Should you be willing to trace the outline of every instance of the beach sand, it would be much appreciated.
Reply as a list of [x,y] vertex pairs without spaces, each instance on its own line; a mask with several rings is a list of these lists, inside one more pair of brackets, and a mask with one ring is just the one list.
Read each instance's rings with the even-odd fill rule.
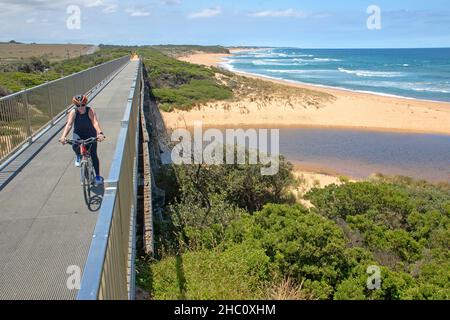
[[[445,134],[450,135],[450,103],[419,100],[370,94],[304,84],[299,84],[281,80],[273,80],[262,77],[234,72],[250,78],[257,78],[288,86],[312,90],[332,95],[336,98],[326,102],[319,108],[306,108],[300,105],[286,105],[277,98],[271,103],[264,102],[264,108],[259,104],[242,99],[238,102],[229,102],[209,103],[199,109],[188,111],[176,111],[169,113],[164,113],[164,118],[168,127],[191,126],[194,121],[202,121],[205,126],[224,126],[228,125],[241,126],[300,127],[304,126],[346,128],[371,130]],[[218,66],[224,59],[231,55],[198,53],[179,59],[187,62],[211,66]],[[246,106],[245,112],[241,111],[243,102]]]
[[[322,87],[312,85],[293,83],[288,81],[268,79],[263,77],[235,72],[237,74],[253,79],[259,79],[278,84],[275,89],[281,91],[296,88],[311,90],[333,98],[322,100],[311,106],[303,104],[301,99],[280,98],[280,93],[277,98],[259,103],[258,99],[241,97],[236,101],[228,101],[209,103],[189,111],[176,110],[170,113],[162,112],[167,128],[192,127],[194,121],[202,121],[204,126],[211,127],[241,126],[266,127],[326,127],[365,130],[402,132],[411,133],[432,133],[450,135],[450,103],[427,101],[393,97]],[[311,206],[309,202],[302,199],[302,195],[316,185],[323,187],[332,183],[340,184],[339,173],[322,172],[321,168],[306,168],[294,165],[295,176],[302,181],[300,187],[293,191],[304,205]],[[188,62],[208,66],[218,67],[225,58],[233,55],[219,54],[196,53],[179,59]],[[232,53],[243,49],[233,49]]]
[[[303,198],[307,192],[316,187],[319,188],[323,188],[329,185],[334,184],[339,185],[343,183],[337,174],[333,172],[324,172],[321,168],[315,167],[305,167],[294,163],[294,176],[299,182],[298,186],[291,191],[295,196],[297,198],[298,202],[309,208],[313,206],[311,202]],[[358,180],[348,178],[348,180],[353,182]]]

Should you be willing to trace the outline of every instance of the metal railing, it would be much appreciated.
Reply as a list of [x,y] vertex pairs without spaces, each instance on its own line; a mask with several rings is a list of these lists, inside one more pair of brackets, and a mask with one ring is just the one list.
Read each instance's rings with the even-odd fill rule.
[[112,75],[129,61],[129,55],[124,57],[104,63],[86,70],[25,90],[0,98],[0,164],[8,157],[28,142],[32,142],[34,137],[38,136],[41,131],[53,125],[55,120],[61,117],[71,105],[72,97],[77,94],[85,94],[89,95],[105,82]]
[[87,260],[84,268],[80,291],[78,293],[77,300],[93,300],[97,299],[116,300],[134,299],[134,264],[135,224],[136,212],[139,128],[140,106],[142,102],[143,79],[142,68],[142,62],[139,62],[135,75],[135,79],[131,88],[123,118],[121,122],[121,127],[108,179],[105,182],[105,192],[102,205],[99,214]]

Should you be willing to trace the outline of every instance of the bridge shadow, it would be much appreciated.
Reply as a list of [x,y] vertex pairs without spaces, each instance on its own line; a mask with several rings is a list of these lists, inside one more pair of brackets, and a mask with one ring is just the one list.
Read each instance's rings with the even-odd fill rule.
[[100,210],[102,204],[104,193],[105,190],[103,185],[100,186],[95,186],[91,188],[91,196],[88,200],[86,196],[85,198],[85,202],[90,212],[96,212]]

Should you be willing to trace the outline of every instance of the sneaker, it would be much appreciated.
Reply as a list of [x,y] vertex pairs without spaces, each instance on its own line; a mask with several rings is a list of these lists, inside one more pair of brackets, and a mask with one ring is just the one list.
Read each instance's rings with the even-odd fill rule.
[[103,177],[100,176],[96,176],[95,179],[95,185],[103,185],[104,181]]
[[76,166],[74,167],[80,167],[81,165],[81,155],[77,155],[75,159],[74,165]]

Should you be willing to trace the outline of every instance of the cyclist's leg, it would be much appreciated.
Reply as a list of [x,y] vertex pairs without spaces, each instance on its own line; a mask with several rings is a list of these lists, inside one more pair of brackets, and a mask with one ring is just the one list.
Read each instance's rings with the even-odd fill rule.
[[99,159],[97,153],[97,142],[94,142],[91,147],[90,151],[93,165],[97,176],[100,176],[100,170]]
[[[80,147],[81,146],[77,144],[73,144],[72,147],[73,150],[77,156],[80,156],[81,154]],[[74,133],[73,134],[73,135],[72,139],[76,141],[76,140],[80,140],[81,139],[78,134]]]

